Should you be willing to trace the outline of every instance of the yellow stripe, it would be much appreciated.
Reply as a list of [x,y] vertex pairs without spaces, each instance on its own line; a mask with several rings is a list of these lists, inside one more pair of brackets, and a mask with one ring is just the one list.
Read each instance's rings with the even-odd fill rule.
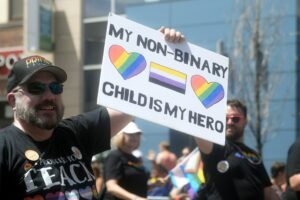
[[205,183],[205,179],[204,174],[202,170],[199,170],[198,174],[198,178],[199,178],[202,184]]
[[198,97],[209,88],[210,85],[207,83],[203,84],[200,88],[197,89],[196,94]]
[[118,69],[122,66],[124,62],[128,59],[129,55],[128,53],[124,51],[121,55],[114,63],[115,67]]
[[171,74],[177,77],[185,80],[186,78],[186,74],[180,72],[166,67],[158,64],[156,63],[151,62],[151,67],[161,71],[163,71],[169,74]]

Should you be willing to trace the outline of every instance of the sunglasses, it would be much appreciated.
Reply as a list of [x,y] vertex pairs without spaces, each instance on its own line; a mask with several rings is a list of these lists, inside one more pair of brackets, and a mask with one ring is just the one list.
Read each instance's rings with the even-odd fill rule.
[[56,82],[52,82],[48,84],[43,83],[39,82],[31,82],[26,85],[27,89],[28,92],[33,95],[39,95],[44,94],[47,88],[48,87],[52,94],[57,95],[61,94],[63,91],[63,84]]
[[236,124],[240,122],[242,118],[243,120],[243,117],[241,116],[226,116],[226,121],[228,124],[229,119],[234,123]]

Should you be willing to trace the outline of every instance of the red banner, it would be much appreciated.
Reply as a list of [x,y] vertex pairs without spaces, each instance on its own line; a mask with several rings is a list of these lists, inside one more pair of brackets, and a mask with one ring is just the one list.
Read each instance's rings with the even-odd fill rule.
[[0,77],[7,77],[15,62],[21,59],[21,56],[23,52],[23,49],[19,48],[9,49],[6,48],[2,49],[0,47]]

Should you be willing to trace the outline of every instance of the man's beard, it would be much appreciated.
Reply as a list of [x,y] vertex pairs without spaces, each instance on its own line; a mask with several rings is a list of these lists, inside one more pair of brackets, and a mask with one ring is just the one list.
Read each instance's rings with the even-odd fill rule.
[[[41,129],[51,130],[52,129],[56,127],[62,118],[64,113],[64,106],[59,106],[54,103],[49,101],[45,101],[40,104],[39,104],[34,107],[30,108],[21,102],[17,100],[16,101],[16,117],[19,119],[23,120],[28,123]],[[48,116],[44,115],[39,117],[37,111],[38,113],[39,108],[43,106],[54,106],[54,109],[56,113],[55,118]]]
[[236,127],[235,126],[230,128],[234,129],[230,131],[232,132],[230,134],[226,133],[226,139],[230,140],[231,141],[237,141],[243,136],[243,132]]

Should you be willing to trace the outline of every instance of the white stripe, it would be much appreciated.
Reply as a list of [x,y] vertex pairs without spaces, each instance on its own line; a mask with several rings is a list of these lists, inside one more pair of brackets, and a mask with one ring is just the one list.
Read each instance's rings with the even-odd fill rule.
[[173,169],[171,173],[168,174],[170,174],[173,185],[174,185],[178,188],[180,189],[181,188],[190,182],[188,180],[185,176],[185,174],[184,174],[179,166],[177,166],[177,167]]
[[171,74],[167,73],[163,71],[157,70],[159,69],[152,68],[151,67],[150,72],[153,72],[162,76],[178,82],[184,84],[186,84],[186,79],[182,79],[177,76],[175,76]]
[[184,172],[182,171],[181,167],[182,165],[185,169],[186,166],[189,162],[189,160],[194,158],[199,153],[200,153],[198,148],[197,147],[187,156],[178,164],[169,172],[171,173],[169,173],[172,178],[171,181],[172,179],[173,184],[177,186],[177,188],[181,188],[182,187],[188,183],[189,183],[189,181],[185,176]]

